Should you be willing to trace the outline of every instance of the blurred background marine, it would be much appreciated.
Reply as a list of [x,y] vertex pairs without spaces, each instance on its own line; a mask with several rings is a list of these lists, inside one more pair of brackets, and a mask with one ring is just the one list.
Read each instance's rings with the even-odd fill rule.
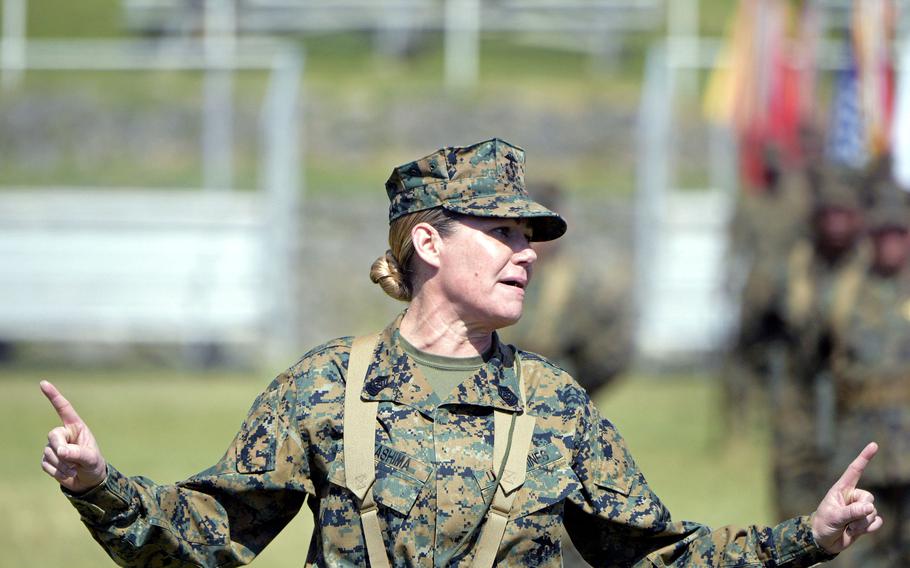
[[833,464],[863,439],[882,439],[887,451],[881,455],[884,459],[867,469],[868,481],[876,495],[876,506],[894,519],[883,532],[857,547],[855,552],[831,563],[837,567],[880,568],[910,565],[910,234],[910,209],[907,205],[907,193],[888,180],[876,186],[877,202],[871,210],[868,221],[871,258],[860,271],[842,275],[837,284],[830,318],[833,335],[832,369],[836,396],[834,450],[828,475],[835,475]]
[[[514,325],[502,331],[503,338],[508,342],[548,357],[565,369],[590,393],[607,386],[629,368],[634,354],[631,291],[631,271],[626,258],[604,258],[601,250],[578,251],[563,243],[554,241],[532,245],[538,255],[533,278],[526,294],[522,318]],[[546,207],[561,213],[566,209],[565,190],[553,183],[542,183],[529,188],[531,195]]]
[[813,175],[818,162],[809,158],[785,164],[775,145],[765,148],[764,175],[758,180],[762,183],[744,185],[737,200],[730,226],[729,278],[735,279],[737,272],[746,274],[739,293],[738,320],[732,346],[726,357],[723,375],[723,397],[722,408],[726,417],[724,423],[727,434],[733,436],[745,433],[759,420],[766,419],[769,400],[767,394],[774,378],[783,372],[786,328],[782,302],[782,277],[789,253],[798,239],[805,236]]
[[785,371],[772,379],[772,458],[777,516],[784,516],[810,501],[826,479],[826,465],[833,447],[833,395],[830,372],[831,339],[827,316],[831,307],[835,282],[844,274],[862,269],[865,258],[860,242],[863,212],[859,197],[858,177],[850,171],[826,169],[816,190],[810,221],[811,234],[797,241],[788,256],[783,285],[783,311],[788,341]]

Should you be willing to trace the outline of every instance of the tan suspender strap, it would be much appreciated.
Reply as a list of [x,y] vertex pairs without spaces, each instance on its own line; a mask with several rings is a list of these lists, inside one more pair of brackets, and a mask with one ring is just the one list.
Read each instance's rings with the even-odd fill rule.
[[370,565],[375,568],[389,568],[390,564],[383,539],[378,517],[378,509],[373,498],[372,488],[370,488],[367,493],[365,498],[361,504],[360,512],[362,525],[368,554],[370,561]]
[[856,263],[840,274],[835,284],[835,289],[831,309],[830,323],[837,342],[842,341],[853,312],[859,292],[865,281],[865,266]]
[[363,401],[360,396],[371,359],[379,338],[378,334],[354,338],[349,358],[345,389],[343,432],[345,479],[347,487],[361,500],[360,514],[370,565],[376,568],[390,568],[378,518],[378,510],[373,497],[372,488],[375,477],[375,429],[378,406],[377,401]]
[[378,403],[374,401],[363,401],[360,396],[371,357],[378,340],[378,334],[355,338],[350,352],[346,379],[343,422],[344,464],[346,485],[359,499],[363,500],[367,491],[372,485],[375,478],[374,454],[375,450],[375,428]]
[[[473,565],[479,568],[492,567],[503,538],[512,507],[519,488],[525,482],[527,470],[527,459],[530,452],[536,418],[527,413],[527,404],[525,398],[524,382],[519,370],[519,380],[520,394],[525,411],[521,414],[514,417],[516,421],[506,464],[499,484],[496,488],[493,500],[478,542]],[[498,471],[509,444],[509,429],[513,414],[494,408],[494,471]],[[516,352],[516,367],[518,359]]]
[[497,553],[502,541],[513,503],[517,493],[516,491],[506,496],[499,485],[496,489],[496,493],[477,544],[473,565],[477,568],[489,568],[494,566]]
[[813,252],[811,245],[805,241],[800,241],[792,249],[788,258],[787,293],[785,309],[788,323],[797,326],[804,325],[810,313],[815,294],[813,277],[811,271]]
[[[500,484],[506,494],[511,494],[525,482],[527,468],[526,467],[536,418],[523,412],[521,415],[515,416],[516,422],[515,428],[508,457]],[[508,441],[509,427],[513,414],[495,408],[494,413],[494,464],[493,471],[498,471],[502,463]]]

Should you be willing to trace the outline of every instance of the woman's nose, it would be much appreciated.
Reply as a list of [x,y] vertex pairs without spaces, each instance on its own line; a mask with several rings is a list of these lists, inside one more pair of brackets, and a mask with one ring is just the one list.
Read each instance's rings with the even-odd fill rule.
[[525,242],[524,246],[515,253],[515,260],[516,264],[532,264],[537,258],[537,252],[531,247],[529,242]]

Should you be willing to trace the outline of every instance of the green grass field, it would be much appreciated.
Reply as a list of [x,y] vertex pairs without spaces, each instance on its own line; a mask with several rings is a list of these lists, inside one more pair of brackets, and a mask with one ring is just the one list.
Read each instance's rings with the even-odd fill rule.
[[[40,471],[40,457],[47,431],[56,425],[56,416],[36,386],[41,377],[53,380],[75,406],[93,430],[107,458],[123,472],[132,475],[142,474],[162,483],[172,482],[208,467],[222,455],[255,396],[271,379],[267,372],[253,376],[206,374],[84,372],[56,371],[49,373],[0,370],[0,422],[6,459],[0,461],[0,547],[4,552],[3,566],[89,568],[113,565],[80,524],[76,513],[58,491],[56,483]],[[768,504],[767,445],[761,431],[730,444],[719,434],[716,392],[711,381],[690,375],[663,378],[631,377],[597,398],[602,411],[622,430],[638,463],[676,518],[697,520],[713,526],[771,521]],[[255,566],[279,568],[301,566],[312,530],[307,508],[256,561]]]

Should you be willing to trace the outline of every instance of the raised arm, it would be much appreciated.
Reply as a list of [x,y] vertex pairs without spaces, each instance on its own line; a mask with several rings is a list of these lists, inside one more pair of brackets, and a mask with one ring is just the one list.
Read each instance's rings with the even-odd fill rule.
[[52,429],[48,434],[48,443],[44,449],[41,465],[44,471],[59,482],[65,489],[75,494],[83,493],[103,483],[107,475],[107,464],[92,433],[71,404],[51,382],[45,380],[40,382],[40,389],[54,408],[62,424]]
[[884,520],[878,514],[874,506],[872,493],[856,488],[865,469],[878,450],[877,444],[873,442],[868,444],[847,468],[841,477],[829,490],[812,517],[812,529],[816,542],[823,548],[832,553],[838,553],[849,547],[859,536],[879,530]]
[[313,488],[308,476],[307,454],[296,428],[297,395],[295,377],[285,372],[272,382],[254,403],[239,432],[223,457],[216,465],[177,484],[158,484],[144,477],[127,477],[104,460],[91,433],[69,402],[50,383],[42,382],[41,389],[55,408],[63,424],[50,432],[42,463],[43,469],[58,481],[94,538],[120,566],[150,568],[168,568],[180,566],[225,567],[249,563],[293,517]]
[[815,513],[787,520],[773,527],[755,525],[742,527],[727,526],[713,530],[699,523],[675,521],[650,488],[614,427],[591,408],[579,426],[573,470],[585,488],[566,501],[564,522],[568,532],[579,551],[592,565],[612,567],[650,566],[716,568],[733,565],[802,568],[827,560],[847,547],[863,534],[877,530],[883,524],[872,503],[872,494],[857,488],[862,472],[878,448],[872,443],[855,459],[825,497]]

